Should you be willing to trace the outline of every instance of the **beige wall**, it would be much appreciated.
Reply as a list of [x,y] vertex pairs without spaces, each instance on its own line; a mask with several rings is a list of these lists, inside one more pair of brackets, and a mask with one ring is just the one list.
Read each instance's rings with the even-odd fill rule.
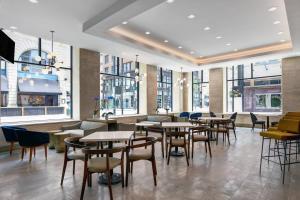
[[145,64],[140,63],[139,70],[139,72],[142,76],[142,74],[146,74],[147,76],[141,81],[139,85],[139,114],[147,114],[147,82],[147,77],[148,76],[147,72],[147,65]]
[[147,65],[147,102],[147,112],[148,114],[152,114],[156,113],[157,103],[156,98],[157,100],[157,67],[152,65]]
[[284,58],[282,61],[282,107],[283,113],[284,113],[291,111],[300,111],[300,86],[299,82],[300,74],[300,56],[296,57]]
[[224,94],[224,89],[223,84],[224,86],[223,80],[224,76],[223,75],[223,68],[216,68],[214,69],[210,69],[209,72],[209,105],[210,111],[218,113],[222,113],[224,111],[223,96],[224,98],[223,92]]
[[80,70],[79,68],[80,78],[80,118],[81,120],[92,117],[95,104],[95,102],[94,98],[100,95],[100,53],[98,52],[93,51],[85,49],[80,49],[79,56],[80,54]]

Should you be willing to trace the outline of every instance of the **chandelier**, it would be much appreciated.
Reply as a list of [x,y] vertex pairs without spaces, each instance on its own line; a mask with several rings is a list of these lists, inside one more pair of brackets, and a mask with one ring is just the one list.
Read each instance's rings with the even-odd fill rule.
[[180,88],[180,90],[183,90],[184,86],[189,87],[189,82],[188,84],[186,78],[183,78],[183,74],[182,67],[181,68],[180,78],[177,79],[177,83]]
[[147,74],[146,73],[142,74],[139,73],[139,68],[137,67],[138,65],[138,59],[139,55],[136,55],[136,59],[135,64],[136,68],[135,69],[135,81],[138,82],[142,83],[144,78],[146,78]]
[[[57,61],[57,54],[58,53],[54,52],[54,32],[56,31],[50,31],[51,33],[51,52],[47,54],[47,59],[44,59],[40,56],[36,56],[35,59],[38,63],[39,62],[43,61],[46,64],[44,65],[53,66],[58,70],[61,66],[62,68],[63,62],[64,61]],[[46,68],[45,68],[46,70],[48,69]]]

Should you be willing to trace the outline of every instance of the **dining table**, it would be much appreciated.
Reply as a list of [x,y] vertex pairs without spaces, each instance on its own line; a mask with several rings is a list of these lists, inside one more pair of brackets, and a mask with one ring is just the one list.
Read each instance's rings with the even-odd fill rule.
[[[162,122],[161,126],[164,130],[164,135],[165,141],[166,143],[166,135],[167,129],[175,129],[177,131],[181,128],[192,128],[197,126],[195,125],[190,122]],[[178,147],[175,147],[175,151],[173,151],[171,152],[171,156],[182,156],[185,154],[181,151],[179,151]],[[166,154],[167,156],[167,151]]]
[[270,126],[270,117],[279,117],[283,115],[280,113],[254,113],[259,116],[266,117],[267,122],[266,120],[267,130]]
[[[90,142],[94,142],[98,143],[97,147],[98,146],[99,147],[99,143],[103,142],[107,142],[108,144],[108,148],[111,149],[113,148],[114,143],[119,142],[129,142],[129,141],[132,137],[134,133],[134,131],[102,131],[98,132],[95,132],[80,139],[80,142],[84,142],[85,143]],[[112,184],[116,184],[121,182],[121,174],[119,173],[114,173],[113,170],[111,170],[112,178],[111,182]],[[106,175],[100,175],[98,183],[101,184],[108,184],[108,179]],[[114,155],[110,155],[111,157]]]
[[[160,122],[144,121],[142,121],[134,124],[136,125],[134,126],[144,128],[146,132],[146,136],[148,136],[148,128],[151,127],[157,126],[160,125]],[[142,129],[140,129],[140,134],[142,134]]]

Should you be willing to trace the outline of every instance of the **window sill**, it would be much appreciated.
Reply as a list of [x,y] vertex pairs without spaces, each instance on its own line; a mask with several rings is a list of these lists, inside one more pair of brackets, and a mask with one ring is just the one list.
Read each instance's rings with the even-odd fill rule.
[[46,124],[62,123],[67,122],[76,122],[80,120],[70,119],[61,119],[59,120],[42,120],[30,121],[14,122],[2,122],[0,123],[0,127],[3,126],[9,125],[12,126],[18,126],[27,125]]

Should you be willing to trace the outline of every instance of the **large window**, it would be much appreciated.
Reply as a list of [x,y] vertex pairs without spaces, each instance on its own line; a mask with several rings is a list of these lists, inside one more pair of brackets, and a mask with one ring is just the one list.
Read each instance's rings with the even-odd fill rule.
[[157,70],[157,106],[158,112],[166,112],[166,110],[171,111],[172,111],[172,72],[171,70],[167,70],[160,67],[158,67]]
[[192,72],[192,98],[193,111],[198,111],[205,112],[209,111],[209,70],[202,70],[200,71],[196,71]]
[[227,111],[230,112],[281,112],[281,60],[268,60],[270,61],[252,63],[248,64],[227,67],[226,73],[227,79]]
[[100,57],[100,103],[101,113],[111,113],[115,115],[132,114],[138,114],[138,92],[139,84],[136,80],[136,76],[138,76],[139,63],[129,60],[124,59],[117,57],[105,54],[101,54]]
[[[38,120],[49,119],[59,119],[72,117],[71,72],[72,67],[71,62],[72,47],[68,45],[54,42],[54,51],[56,55],[57,61],[63,62],[61,67],[57,69],[53,66],[47,65],[48,61],[47,55],[51,52],[51,41],[41,39],[15,32],[5,32],[14,40],[16,45],[15,50],[15,64],[7,63],[1,60],[1,122],[16,121]],[[39,56],[41,57],[41,62],[36,58]]]

